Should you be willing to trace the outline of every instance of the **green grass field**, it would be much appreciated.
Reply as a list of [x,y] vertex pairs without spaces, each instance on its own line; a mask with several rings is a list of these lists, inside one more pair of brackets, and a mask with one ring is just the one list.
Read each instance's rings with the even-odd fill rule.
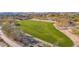
[[43,22],[37,21],[25,20],[23,21],[19,21],[16,23],[20,24],[19,28],[23,31],[32,35],[33,36],[40,38],[40,39],[48,42],[53,44],[57,44],[58,46],[65,47],[73,46],[73,42],[66,36],[55,28],[53,25],[53,23]]

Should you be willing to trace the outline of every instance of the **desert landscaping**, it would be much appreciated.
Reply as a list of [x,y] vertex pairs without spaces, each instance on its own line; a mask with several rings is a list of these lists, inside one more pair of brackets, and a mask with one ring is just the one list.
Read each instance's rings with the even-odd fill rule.
[[54,13],[56,12],[35,12],[37,13],[33,12],[23,12],[25,13],[19,12],[14,13],[8,12],[10,13],[6,12],[3,12],[5,13],[0,13],[0,35],[1,39],[0,46],[5,47],[78,47],[79,45],[79,13],[77,12],[78,13],[74,12],[62,12],[60,13],[61,12]]

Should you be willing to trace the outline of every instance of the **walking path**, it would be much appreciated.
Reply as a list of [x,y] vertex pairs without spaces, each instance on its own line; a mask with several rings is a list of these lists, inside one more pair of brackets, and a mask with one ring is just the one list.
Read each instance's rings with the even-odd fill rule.
[[[34,39],[43,43],[52,47],[53,47],[53,44],[50,43],[42,40],[36,37],[33,37]],[[33,36],[27,33],[25,33],[25,35],[30,36],[32,37]]]
[[[69,30],[65,30],[59,29],[54,23],[55,28],[59,30],[59,31],[63,33],[73,41],[74,45],[74,47],[75,47],[79,46],[79,37],[76,35],[69,32]],[[53,23],[55,21],[49,20],[42,20],[36,19],[32,19],[30,20],[37,21],[41,21]]]
[[22,46],[18,44],[14,41],[13,41],[6,36],[2,31],[1,29],[0,31],[0,37],[8,44],[13,47],[20,47]]
[[[79,46],[79,37],[71,33],[67,30],[63,30],[59,29],[54,23],[55,28],[59,30],[59,31],[63,33],[73,41],[75,47],[78,46]],[[8,44],[13,47],[20,47],[22,46],[18,44],[14,41],[10,39],[3,33],[1,29],[0,30],[0,37]],[[30,20],[37,21],[41,21],[53,23],[55,21],[47,20],[42,20],[36,19],[32,19]],[[39,38],[34,37],[34,39],[38,40],[42,42],[50,45],[50,46],[54,46],[53,45],[49,43],[39,39]]]
[[59,31],[63,33],[73,41],[74,45],[74,47],[75,47],[79,46],[79,37],[78,36],[73,34],[68,31],[70,30],[65,29],[67,30],[63,30],[59,29],[54,23],[55,28],[59,30]]
[[39,21],[48,22],[53,23],[55,21],[49,20],[45,20],[33,19],[29,19],[35,21]]

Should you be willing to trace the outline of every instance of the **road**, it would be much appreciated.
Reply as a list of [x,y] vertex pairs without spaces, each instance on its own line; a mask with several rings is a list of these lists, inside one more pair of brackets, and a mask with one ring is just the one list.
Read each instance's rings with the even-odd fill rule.
[[22,46],[16,43],[16,42],[11,39],[10,39],[3,33],[1,29],[0,30],[0,37],[8,44],[13,47],[20,47]]

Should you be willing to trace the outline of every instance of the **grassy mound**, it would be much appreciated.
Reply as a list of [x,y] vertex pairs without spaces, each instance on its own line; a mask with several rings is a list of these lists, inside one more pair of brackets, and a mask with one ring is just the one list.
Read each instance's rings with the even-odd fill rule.
[[66,47],[73,46],[73,42],[66,36],[55,28],[53,25],[53,23],[46,22],[34,21],[29,20],[26,20],[22,21],[18,21],[17,23],[21,25],[19,26],[21,30],[22,30],[27,33],[31,34],[33,36],[40,38],[42,40],[46,41],[50,43],[55,44],[59,46]]

